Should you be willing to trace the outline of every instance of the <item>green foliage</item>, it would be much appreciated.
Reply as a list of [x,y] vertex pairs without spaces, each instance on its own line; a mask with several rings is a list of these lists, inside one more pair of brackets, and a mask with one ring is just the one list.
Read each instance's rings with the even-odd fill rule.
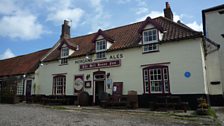
[[210,107],[208,107],[208,115],[213,116],[211,117],[217,118],[216,112]]

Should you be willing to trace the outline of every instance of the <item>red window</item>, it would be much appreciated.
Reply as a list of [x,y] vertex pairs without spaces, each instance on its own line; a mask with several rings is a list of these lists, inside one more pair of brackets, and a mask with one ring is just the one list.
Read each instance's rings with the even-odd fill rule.
[[53,95],[65,95],[66,83],[66,76],[64,75],[58,75],[54,77],[53,80]]
[[147,93],[170,93],[169,77],[168,72],[168,67],[166,66],[156,66],[152,67],[148,67],[143,69],[143,76],[144,88],[144,92]]

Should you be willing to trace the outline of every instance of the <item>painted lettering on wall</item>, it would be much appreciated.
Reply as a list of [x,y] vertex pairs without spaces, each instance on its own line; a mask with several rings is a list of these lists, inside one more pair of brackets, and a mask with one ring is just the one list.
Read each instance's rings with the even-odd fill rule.
[[77,64],[85,63],[94,61],[91,59],[85,59],[87,58],[83,59],[77,60],[74,62]]
[[113,59],[122,59],[123,58],[123,54],[118,54],[114,55],[110,55],[110,57],[108,58]]
[[[84,58],[84,59],[75,60],[75,64],[80,64],[93,62],[95,60],[91,58],[89,59]],[[109,60],[122,59],[124,57],[123,54],[119,53],[119,54],[110,55],[108,56]]]

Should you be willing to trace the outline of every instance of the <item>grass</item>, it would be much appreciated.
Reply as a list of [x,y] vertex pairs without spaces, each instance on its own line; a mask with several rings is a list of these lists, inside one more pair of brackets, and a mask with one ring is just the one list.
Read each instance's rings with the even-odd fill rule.
[[216,113],[210,106],[208,109],[208,115],[209,115],[216,119],[217,117]]

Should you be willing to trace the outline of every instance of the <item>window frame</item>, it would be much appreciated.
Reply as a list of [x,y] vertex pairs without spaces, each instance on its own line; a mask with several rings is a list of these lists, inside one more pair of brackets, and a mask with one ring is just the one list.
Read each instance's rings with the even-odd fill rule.
[[106,55],[107,45],[107,41],[104,39],[99,39],[101,40],[97,40],[95,44],[97,44],[95,46],[96,50],[95,48],[96,52],[96,60],[105,59],[106,59]]
[[[97,40],[96,43],[96,52],[103,52],[107,50],[107,41],[104,39],[100,39],[102,40]],[[106,47],[101,49],[98,49],[98,45],[99,47],[100,48],[102,45],[102,47],[104,46]]]
[[[66,93],[66,76],[64,75],[57,75],[53,77],[52,93],[52,95],[65,95]],[[58,87],[63,88],[59,90],[61,90],[61,93],[60,93],[58,88],[60,88]],[[58,85],[59,84],[61,85]]]
[[[149,29],[147,29],[142,32],[142,37],[143,49],[143,53],[154,52],[159,51],[159,43],[158,45],[159,41],[159,34],[157,29],[153,28]],[[145,33],[147,32],[152,32],[151,35],[151,36],[153,40],[149,41],[145,41],[145,36],[146,38]],[[155,40],[153,39],[155,36],[156,38]],[[155,34],[154,36],[154,32],[155,30]],[[149,36],[149,33],[148,34]]]
[[24,92],[24,84],[22,83],[17,83],[17,90],[16,95],[25,95],[23,94]]
[[[170,83],[169,72],[169,68],[168,66],[160,65],[156,66],[158,65],[154,66],[151,66],[143,68],[142,73],[143,73],[142,77],[143,75],[143,84],[144,94],[170,94]],[[150,70],[154,70],[156,69],[160,69],[161,71],[161,80],[162,84],[161,88],[162,87],[161,91],[152,91],[151,84],[151,80],[150,75],[151,77]],[[149,72],[148,73],[147,78],[146,80],[145,71]],[[165,85],[166,81],[168,85],[168,89],[166,91],[166,83]],[[146,81],[148,78],[148,90],[147,88]],[[166,72],[166,77],[168,78],[164,79],[165,77],[165,71],[164,73],[165,68],[167,73]]]
[[[143,54],[146,53],[154,52],[158,52],[159,50],[159,44],[157,43],[154,43],[150,44],[144,44],[143,47]],[[145,50],[146,46],[153,46],[151,47],[146,47],[149,49]],[[156,48],[153,47],[154,45],[155,47]],[[151,49],[150,50],[150,48],[151,48]]]
[[[106,59],[106,52],[104,51],[102,52],[97,52],[96,54],[96,58],[97,60],[102,59]],[[102,57],[102,55],[103,55],[103,56]]]
[[[61,58],[67,58],[69,55],[69,48],[67,47],[62,47],[61,50]],[[66,54],[67,54],[67,55],[66,56]]]
[[60,55],[61,59],[60,57],[60,63],[61,65],[65,65],[68,64],[69,50],[70,49],[66,46],[67,47],[62,47],[61,50],[61,57]]
[[[147,44],[158,43],[158,38],[159,38],[158,34],[158,30],[154,28],[150,29],[147,29],[142,32],[142,38],[143,36],[142,42],[143,40],[143,45]],[[154,40],[149,41],[145,41],[145,33],[148,32],[152,32],[153,34],[153,31],[155,31],[155,35],[156,39]],[[152,39],[154,35],[152,34]]]

